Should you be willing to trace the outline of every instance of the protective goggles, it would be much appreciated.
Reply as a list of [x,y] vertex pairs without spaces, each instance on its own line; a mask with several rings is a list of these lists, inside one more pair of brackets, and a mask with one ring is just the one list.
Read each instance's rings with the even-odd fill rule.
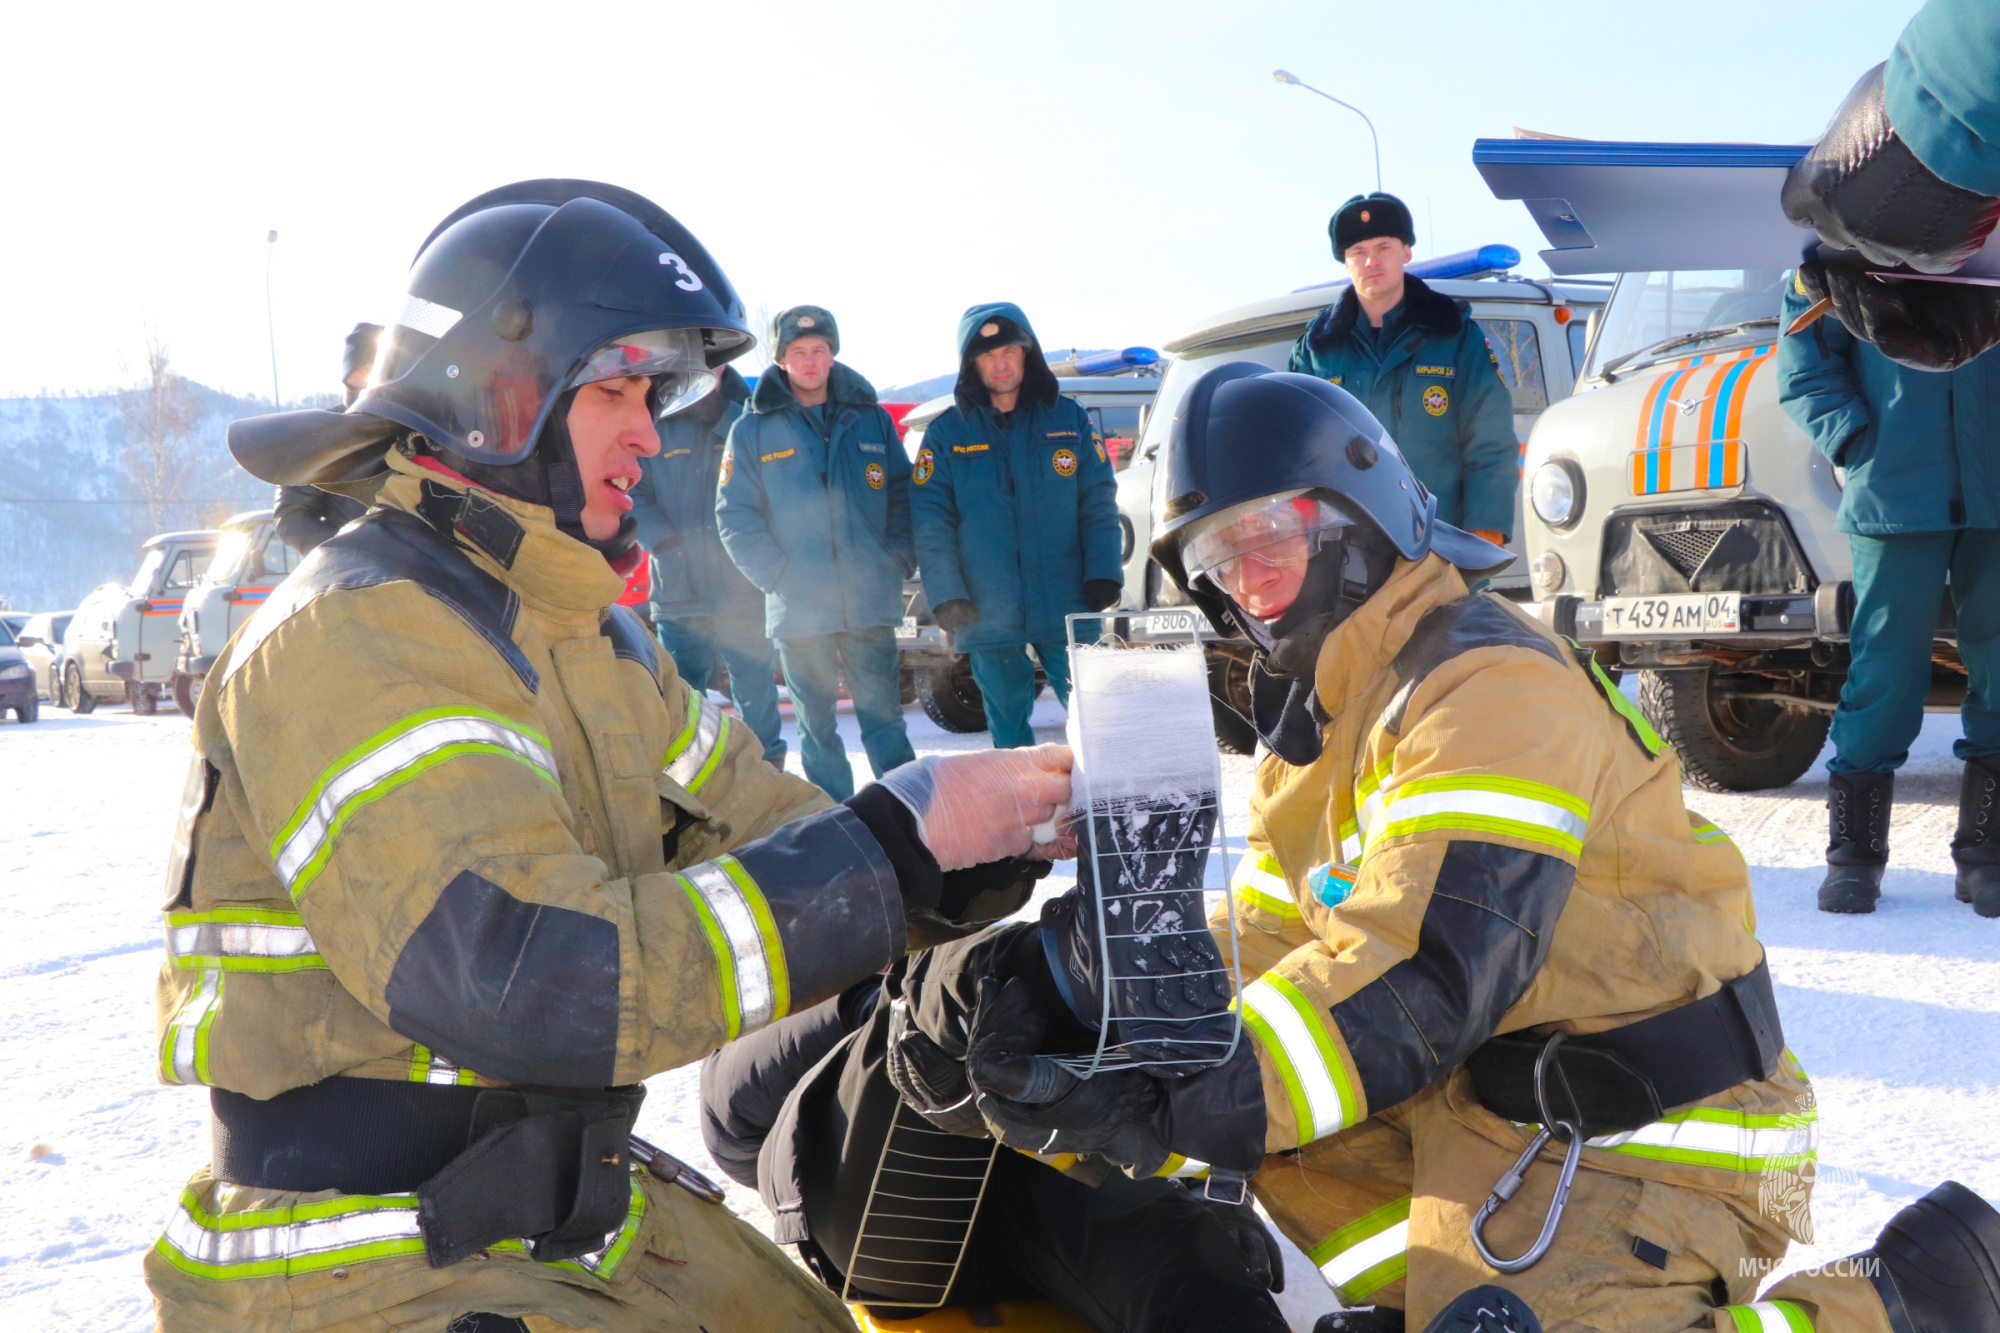
[[1329,500],[1308,496],[1305,490],[1294,490],[1232,506],[1190,523],[1180,547],[1188,580],[1204,577],[1221,590],[1234,594],[1251,563],[1274,569],[1305,563],[1329,540],[1335,540],[1355,521]]
[[664,417],[685,408],[714,389],[720,376],[706,364],[703,335],[700,329],[669,329],[646,331],[623,336],[597,349],[569,382],[572,388],[615,378],[649,378],[656,381],[657,416]]

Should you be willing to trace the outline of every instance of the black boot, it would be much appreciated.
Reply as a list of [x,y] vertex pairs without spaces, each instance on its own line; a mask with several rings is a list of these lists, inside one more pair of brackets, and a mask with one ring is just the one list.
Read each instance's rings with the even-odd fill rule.
[[1951,845],[1956,868],[1956,895],[1959,901],[1971,903],[1980,917],[2000,917],[2000,810],[1996,810],[1996,801],[2000,801],[2000,758],[1975,758],[1966,762],[1963,774],[1958,829]]
[[1828,871],[1819,891],[1818,904],[1821,911],[1851,914],[1874,912],[1888,856],[1887,836],[1894,788],[1894,773],[1829,772],[1829,804],[1830,838],[1827,856]]
[[1369,1307],[1360,1309],[1338,1311],[1320,1316],[1314,1326],[1314,1333],[1405,1333],[1406,1323],[1403,1311],[1387,1307]]
[[1896,1214],[1880,1234],[1873,1248],[1856,1259],[1880,1261],[1865,1269],[1882,1298],[1895,1333],[2000,1333],[2000,1213],[1978,1195],[1957,1182],[1947,1181]]
[[1464,1293],[1443,1310],[1426,1329],[1424,1333],[1543,1333],[1543,1327],[1525,1299],[1496,1286],[1480,1286]]

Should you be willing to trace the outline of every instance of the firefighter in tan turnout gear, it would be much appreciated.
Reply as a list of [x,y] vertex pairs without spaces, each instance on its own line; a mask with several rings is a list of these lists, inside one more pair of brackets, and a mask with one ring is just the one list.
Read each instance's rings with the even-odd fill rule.
[[[1581,1330],[1804,1329],[1943,1333],[2000,1327],[2000,1213],[1954,1182],[1898,1213],[1868,1253],[1756,1291],[1792,1240],[1806,1240],[1816,1121],[1810,1084],[1784,1046],[1743,857],[1720,830],[1684,808],[1678,761],[1591,660],[1499,597],[1467,590],[1506,553],[1443,523],[1391,440],[1354,397],[1321,380],[1236,362],[1210,370],[1188,390],[1156,478],[1154,557],[1217,623],[1254,641],[1253,720],[1266,745],[1235,893],[1244,982],[1238,1003],[1261,1070],[1267,1157],[1252,1189],[1348,1304],[1376,1309],[1323,1322],[1344,1329],[1456,1328]],[[1447,1305],[1487,1283],[1512,1293],[1488,1323],[1461,1323]]]
[[699,1194],[701,1179],[629,1139],[644,1080],[835,994],[903,954],[908,930],[951,909],[958,872],[1030,852],[1030,830],[1068,800],[1067,753],[1056,747],[910,764],[841,805],[763,763],[756,739],[686,684],[616,597],[638,558],[625,491],[658,445],[653,419],[697,399],[751,339],[729,283],[694,238],[643,197],[588,182],[539,180],[495,190],[457,210],[423,245],[366,393],[345,413],[299,411],[235,424],[230,447],[250,471],[275,483],[380,483],[373,510],[305,561],[218,660],[194,728],[196,750],[167,876],[169,956],[159,986],[161,1078],[210,1088],[215,1156],[185,1189],[145,1267],[165,1330],[847,1330],[842,1306],[756,1232]]

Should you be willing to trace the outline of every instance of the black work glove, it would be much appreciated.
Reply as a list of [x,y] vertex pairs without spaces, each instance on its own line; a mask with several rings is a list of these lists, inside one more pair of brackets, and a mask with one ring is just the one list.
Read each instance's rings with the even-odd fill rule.
[[975,603],[969,599],[957,598],[942,603],[932,609],[932,616],[938,626],[948,631],[952,631],[972,625],[979,620],[979,613]]
[[1039,1052],[1048,1026],[1027,981],[1017,977],[1000,986],[990,977],[980,982],[980,1002],[971,1022],[966,1065],[977,1108],[994,1139],[1023,1152],[1097,1154],[1139,1177],[1155,1175],[1171,1155],[1166,1139],[1167,1099],[1160,1081],[1135,1070],[1107,1071],[1082,1081]]
[[[1874,276],[1869,271],[1846,265],[1812,261],[1800,266],[1797,282],[1804,294],[1816,301],[1831,296],[1834,313],[1855,337],[1870,343],[1891,360],[1921,371],[1948,371],[1963,365],[2000,341],[2000,288]],[[1789,336],[1811,337],[1810,328]]]
[[1024,906],[1033,893],[1034,885],[1052,872],[1052,862],[1026,857],[1014,857],[944,873],[939,912],[952,921],[966,924],[991,922],[1010,916]]
[[1877,65],[1860,79],[1842,103],[1819,142],[1789,170],[1781,196],[1786,215],[1798,225],[1815,229],[1828,246],[1857,251],[1873,264],[1885,267],[1904,265],[1924,273],[1951,273],[1979,251],[2000,218],[2000,200],[1963,189],[1930,172],[1895,132],[1884,106],[1883,65]]
[[1196,1196],[1227,1233],[1242,1255],[1253,1278],[1271,1292],[1282,1292],[1285,1284],[1283,1258],[1279,1246],[1253,1205],[1247,1200],[1237,1203],[1226,1203],[1206,1198],[1197,1191]]
[[1123,596],[1123,585],[1119,581],[1103,579],[1094,579],[1086,582],[1084,588],[1084,598],[1087,605],[1091,610],[1105,610],[1117,606]]

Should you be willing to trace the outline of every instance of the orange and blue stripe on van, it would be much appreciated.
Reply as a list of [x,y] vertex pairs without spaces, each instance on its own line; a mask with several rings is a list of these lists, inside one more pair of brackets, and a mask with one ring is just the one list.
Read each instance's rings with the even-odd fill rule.
[[[1735,487],[1745,481],[1745,454],[1741,436],[1741,418],[1751,381],[1771,357],[1776,344],[1761,344],[1734,354],[1706,354],[1675,363],[1655,379],[1643,398],[1635,450],[1631,454],[1633,495],[1643,496],[1690,490]],[[1683,411],[1681,403],[1698,403],[1696,411]]]

